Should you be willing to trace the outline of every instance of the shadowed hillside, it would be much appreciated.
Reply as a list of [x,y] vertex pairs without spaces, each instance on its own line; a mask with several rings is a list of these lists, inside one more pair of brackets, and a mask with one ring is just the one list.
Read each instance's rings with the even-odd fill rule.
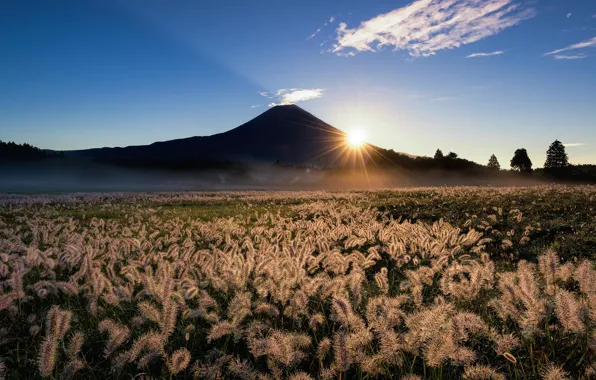
[[150,145],[119,148],[103,148],[66,152],[71,156],[85,156],[108,162],[131,165],[164,165],[169,166],[208,163],[212,166],[216,162],[263,162],[272,163],[278,160],[287,164],[314,164],[324,166],[331,163],[337,158],[338,150],[325,154],[345,141],[345,134],[295,105],[275,106],[248,122],[227,132],[205,137],[194,137],[154,143]]
[[60,157],[62,153],[43,150],[26,143],[22,144],[17,144],[13,142],[4,142],[0,140],[0,163],[5,162],[33,161],[40,160],[45,158]]

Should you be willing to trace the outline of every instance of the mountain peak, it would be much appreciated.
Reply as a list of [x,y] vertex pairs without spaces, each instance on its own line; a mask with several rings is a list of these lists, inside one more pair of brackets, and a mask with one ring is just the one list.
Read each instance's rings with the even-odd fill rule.
[[278,119],[279,123],[291,118],[294,119],[308,119],[314,122],[322,122],[317,118],[313,115],[308,112],[295,104],[288,104],[286,105],[277,105],[270,108],[257,117],[258,118],[265,117],[270,118],[272,117]]
[[278,104],[270,108],[300,108],[300,107],[293,103],[289,103],[287,104]]
[[295,104],[280,104],[272,107],[268,110],[264,112],[275,110],[275,111],[279,111],[298,110],[304,111],[304,110]]
[[159,160],[171,163],[188,162],[198,162],[202,160],[231,160],[241,162],[249,162],[256,161],[270,163],[277,161],[288,164],[305,164],[330,165],[337,162],[340,151],[336,147],[344,141],[345,134],[295,104],[273,106],[272,107],[241,126],[225,132],[210,136],[181,139],[161,142],[150,145],[113,149],[99,149],[82,152],[81,154],[113,162],[138,163],[149,163]]

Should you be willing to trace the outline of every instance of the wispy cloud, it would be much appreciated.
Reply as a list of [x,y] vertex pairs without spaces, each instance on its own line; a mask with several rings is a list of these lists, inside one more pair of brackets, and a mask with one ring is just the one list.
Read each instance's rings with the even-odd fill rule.
[[501,55],[505,53],[504,51],[494,51],[496,52],[486,53],[475,53],[467,56],[466,58],[488,57],[492,56]]
[[571,18],[572,14],[573,13],[568,13],[566,17],[567,17],[567,19]]
[[568,46],[564,48],[555,50],[544,54],[544,56],[557,55],[560,53],[570,51],[581,49],[583,49],[596,46],[596,37],[595,37],[588,40]]
[[566,147],[577,147],[584,146],[587,144],[583,143],[570,143],[568,144],[562,144]]
[[306,42],[307,41],[311,39],[318,35],[324,28],[335,21],[335,17],[333,16],[331,17],[330,17],[329,21],[324,23],[324,25],[316,30],[315,32],[306,38]]
[[290,89],[281,89],[273,93],[262,92],[261,95],[275,100],[269,104],[269,107],[280,105],[287,105],[305,101],[319,98],[323,96],[324,89],[303,89],[294,88]]
[[331,51],[339,55],[346,55],[356,52],[372,51],[387,46],[406,51],[412,56],[430,56],[441,50],[452,49],[475,42],[498,33],[536,15],[536,11],[532,8],[524,7],[520,1],[514,0],[417,0],[409,5],[375,17],[350,30],[344,22],[339,24],[337,42]]
[[319,33],[320,33],[321,29],[322,28],[318,28],[315,32],[306,38],[306,42],[307,41],[313,38]]
[[584,54],[572,55],[566,55],[562,54],[560,55],[558,54],[553,56],[555,60],[575,60],[587,58],[588,56]]
[[251,108],[254,108],[252,109],[260,107],[262,105],[252,105]]

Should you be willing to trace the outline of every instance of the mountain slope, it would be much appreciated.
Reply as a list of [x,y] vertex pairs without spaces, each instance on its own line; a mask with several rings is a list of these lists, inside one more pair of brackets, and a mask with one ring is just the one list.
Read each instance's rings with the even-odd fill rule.
[[209,160],[255,161],[272,163],[278,160],[286,164],[314,164],[325,165],[335,161],[340,150],[334,148],[345,142],[345,134],[295,105],[275,106],[248,122],[232,130],[211,136],[187,138],[155,143],[150,145],[119,148],[102,148],[67,152],[72,156],[84,156],[102,160],[130,164],[145,164],[154,162],[175,164],[182,162]]

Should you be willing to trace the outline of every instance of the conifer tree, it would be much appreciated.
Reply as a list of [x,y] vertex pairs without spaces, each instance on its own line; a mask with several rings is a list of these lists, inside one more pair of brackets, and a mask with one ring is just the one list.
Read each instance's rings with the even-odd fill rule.
[[498,161],[497,157],[493,154],[490,158],[487,165],[490,169],[499,170],[500,170],[500,164]]
[[568,161],[568,157],[565,150],[565,146],[558,140],[555,140],[550,146],[547,152],[546,163],[545,161],[544,167],[547,169],[563,168],[569,165]]

